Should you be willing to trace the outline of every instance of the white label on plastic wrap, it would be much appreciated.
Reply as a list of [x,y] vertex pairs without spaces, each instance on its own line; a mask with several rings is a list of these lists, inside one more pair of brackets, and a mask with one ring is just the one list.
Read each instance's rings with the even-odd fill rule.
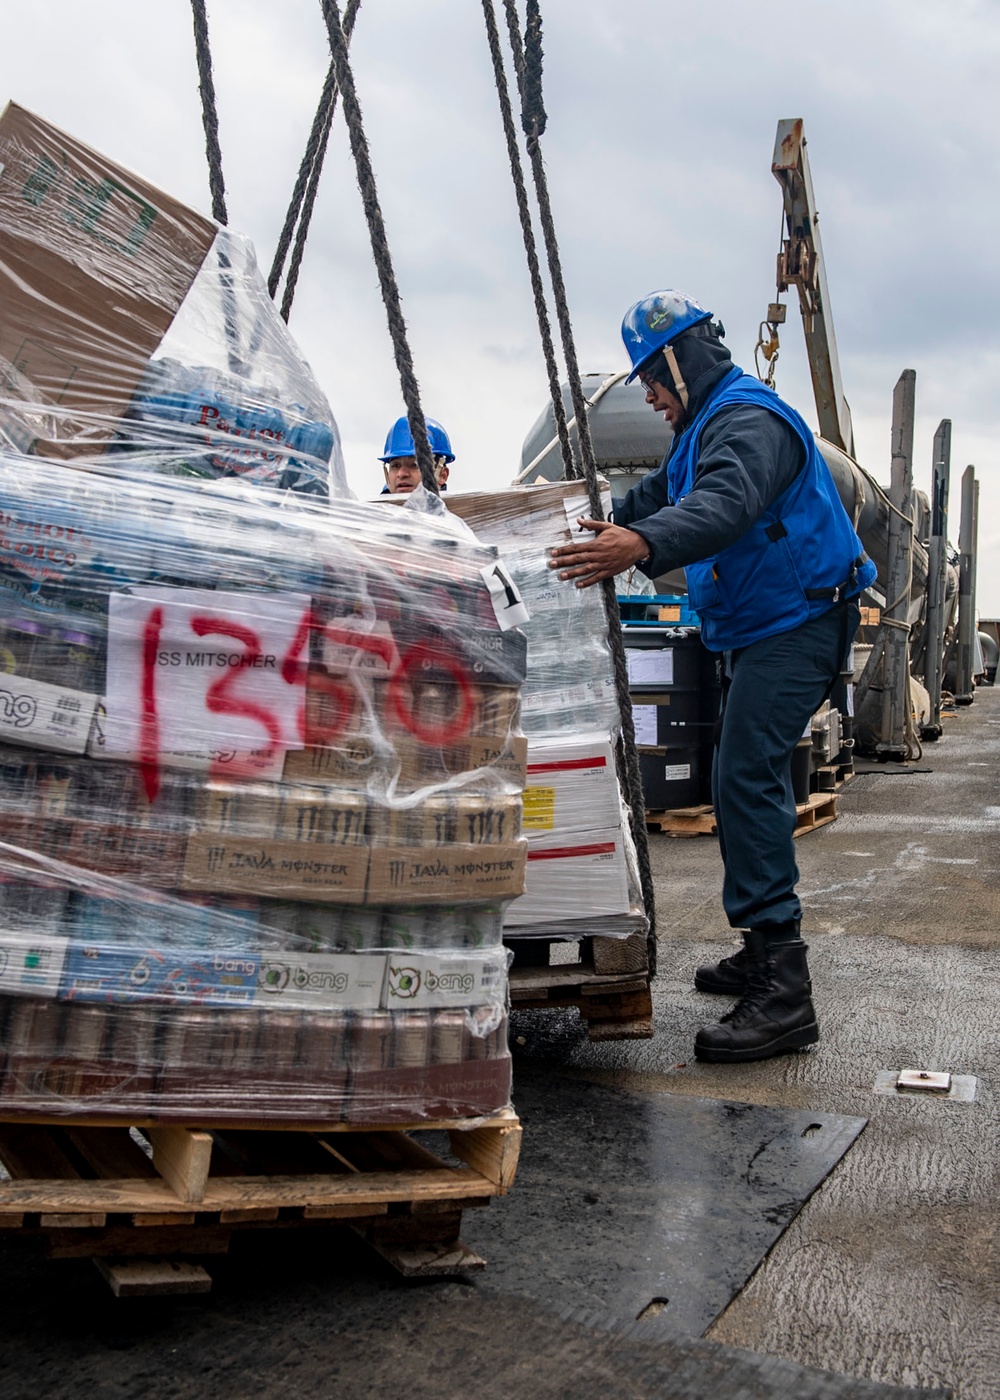
[[485,1003],[502,1003],[506,995],[507,965],[504,950],[498,949],[493,953],[477,957],[460,957],[442,954],[392,953],[387,960],[384,1005],[388,1010],[432,1007],[452,1007],[479,1006]]
[[630,683],[639,684],[656,683],[670,686],[674,683],[674,648],[669,647],[660,649],[626,649],[628,676]]
[[296,645],[309,621],[310,598],[302,594],[244,594],[211,590],[144,587],[127,594],[110,594],[105,753],[153,765],[177,757],[229,769],[240,756],[249,775],[280,776],[285,751],[303,747],[302,718],[304,687],[294,682],[301,669]]
[[530,590],[531,616],[536,617],[543,613],[552,612],[564,612],[568,606],[565,583],[557,583],[552,585],[534,587]]
[[685,781],[690,779],[691,775],[691,769],[690,764],[681,764],[669,765],[664,766],[664,781]]
[[506,630],[522,625],[529,620],[529,614],[513,579],[503,562],[496,561],[481,568],[480,572],[490,592],[493,609],[500,628]]
[[55,997],[59,989],[69,940],[66,938],[13,931],[0,933],[0,994],[6,995],[17,994],[50,998]]
[[635,743],[655,746],[657,742],[657,707],[653,705],[635,705],[632,710],[635,733]]
[[854,717],[854,691],[855,687],[852,683],[848,683],[846,687],[847,698],[846,705],[846,712],[849,717]]
[[261,955],[255,1006],[262,1007],[272,1004],[281,1008],[310,1010],[337,1009],[376,1010],[380,1005],[385,977],[386,956],[379,954],[301,954],[294,952],[281,951]]
[[98,699],[97,695],[48,684],[14,674],[0,676],[0,736],[27,745],[70,754],[80,754],[85,749]]
[[[592,510],[589,495],[585,492],[580,495],[564,498],[564,509],[570,533],[573,538],[593,538],[592,532],[578,525],[578,517],[592,518]],[[612,498],[609,490],[601,494],[601,504],[605,518],[610,519],[612,511]]]

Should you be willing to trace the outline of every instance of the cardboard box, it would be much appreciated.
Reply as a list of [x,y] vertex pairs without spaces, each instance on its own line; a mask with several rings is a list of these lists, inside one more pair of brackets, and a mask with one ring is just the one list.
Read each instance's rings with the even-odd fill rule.
[[430,1008],[456,1008],[478,1006],[492,1003],[502,1005],[506,999],[507,963],[503,951],[496,949],[487,953],[456,955],[403,951],[390,954],[387,959],[383,1003],[387,1010],[420,1010]]
[[5,930],[0,933],[0,995],[21,995],[44,998],[55,997],[60,986],[69,940],[63,937],[18,930]]
[[524,795],[524,830],[532,842],[538,834],[615,828],[621,821],[621,806],[613,748],[608,738],[598,733],[563,739],[529,740],[527,777]]
[[226,950],[206,951],[143,945],[140,931],[133,942],[126,944],[73,940],[67,953],[60,992],[61,1000],[122,1003],[144,1001],[166,1002],[179,1001],[214,1007],[252,1004],[256,995],[260,965],[259,954]]
[[[477,792],[485,788],[495,792],[498,779],[510,791],[520,791],[525,786],[528,749],[528,740],[520,735],[500,734],[475,736],[447,745],[428,745],[402,739],[397,742],[397,754],[399,765],[399,786],[405,790],[446,783],[461,775],[467,777],[462,786],[462,792]],[[468,781],[468,775],[484,770],[482,783]]]
[[128,404],[144,368],[176,314],[216,236],[216,225],[20,106],[10,102],[0,117],[0,385],[3,395],[42,405],[59,405],[59,416],[0,408],[0,429],[19,450],[69,457],[104,441]]
[[505,899],[521,894],[524,888],[526,842],[500,845],[456,845],[427,848],[400,847],[374,848],[371,853],[367,900],[371,904],[447,904]]
[[371,739],[360,735],[345,738],[342,743],[331,747],[310,746],[299,750],[290,750],[285,755],[283,777],[286,782],[322,783],[349,791],[364,791],[370,786],[375,789],[386,784],[396,764],[387,745],[379,746]]
[[352,1122],[387,1123],[406,1123],[493,1115],[510,1102],[512,1067],[510,1056],[500,1058],[451,1064],[352,1072],[349,1094],[338,1115]]
[[323,1010],[334,1009],[366,1010],[377,1009],[381,1004],[385,987],[386,959],[384,954],[360,953],[334,953],[310,954],[282,950],[261,954],[256,1005],[263,1009],[273,1005],[281,1009]]
[[236,835],[195,834],[189,838],[180,883],[182,890],[240,894],[313,902],[364,903],[368,876],[369,850],[364,847],[246,838]]
[[[586,484],[582,481],[524,485],[497,492],[448,492],[444,499],[449,511],[463,519],[487,542],[501,545],[505,538],[514,547],[536,536],[553,545],[567,541],[575,529],[577,516],[591,514]],[[610,489],[606,480],[598,478],[606,515],[610,515],[611,505]]]
[[556,833],[532,841],[529,846],[524,896],[510,903],[504,918],[505,929],[542,923],[563,922],[576,916],[586,920],[629,912],[627,869],[621,828],[572,834]]
[[46,819],[42,818],[0,816],[0,839],[46,856],[104,874],[123,877],[145,886],[168,890],[178,887],[184,862],[185,838],[180,834],[124,826],[73,818]]
[[12,674],[0,676],[0,739],[52,751],[70,754],[81,754],[85,751],[98,703],[98,696]]

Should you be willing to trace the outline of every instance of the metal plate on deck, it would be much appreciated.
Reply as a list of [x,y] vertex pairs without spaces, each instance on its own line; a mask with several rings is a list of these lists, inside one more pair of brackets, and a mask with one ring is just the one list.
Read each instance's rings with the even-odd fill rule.
[[[489,1292],[519,1293],[551,1308],[578,1310],[630,1323],[638,1319],[665,1336],[700,1336],[742,1287],[779,1236],[866,1126],[863,1118],[663,1094],[639,1095],[560,1076],[555,1068],[520,1063],[515,1074],[515,1095],[525,1129],[517,1183],[500,1210],[479,1213],[463,1222],[463,1238],[490,1261],[479,1287]],[[525,1242],[530,1240],[530,1263],[525,1258]]]

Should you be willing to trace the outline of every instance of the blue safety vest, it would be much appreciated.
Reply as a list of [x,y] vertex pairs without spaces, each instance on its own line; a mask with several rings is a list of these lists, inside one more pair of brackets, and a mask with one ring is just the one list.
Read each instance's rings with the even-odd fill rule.
[[702,619],[702,637],[709,650],[720,651],[743,647],[761,639],[790,630],[874,582],[877,572],[874,563],[866,556],[810,429],[800,415],[757,379],[734,366],[678,440],[667,464],[670,501],[675,504],[691,491],[695,481],[701,432],[708,420],[724,406],[742,404],[763,407],[794,427],[805,447],[807,461],[797,477],[743,536],[714,557],[685,567],[690,603]]

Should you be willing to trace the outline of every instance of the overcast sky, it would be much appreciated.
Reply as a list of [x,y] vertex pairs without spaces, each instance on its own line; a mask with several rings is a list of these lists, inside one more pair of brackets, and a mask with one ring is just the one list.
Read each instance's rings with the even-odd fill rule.
[[[916,481],[929,488],[932,436],[941,417],[953,419],[951,538],[957,542],[960,472],[974,462],[981,480],[979,605],[983,616],[1000,616],[1000,469],[996,415],[1000,369],[999,4],[992,0],[818,0],[791,8],[750,0],[676,4],[663,0],[542,0],[545,40],[546,160],[582,370],[613,370],[625,365],[618,329],[624,309],[654,287],[679,286],[722,317],[734,358],[751,370],[758,323],[773,298],[781,203],[769,165],[777,120],[801,116],[805,121],[842,367],[861,463],[881,481],[888,480],[891,393],[903,367],[917,370]],[[446,424],[456,448],[453,487],[501,487],[518,471],[522,439],[545,402],[546,388],[479,0],[361,0],[352,58],[426,411]],[[210,205],[188,0],[6,0],[0,54],[0,99],[13,98],[206,213]],[[262,267],[268,268],[327,65],[319,0],[208,0],[230,223],[254,239]],[[339,420],[351,484],[360,495],[376,489],[383,435],[403,406],[343,124],[338,118],[290,325]],[[794,295],[778,368],[778,389],[816,424]]]

